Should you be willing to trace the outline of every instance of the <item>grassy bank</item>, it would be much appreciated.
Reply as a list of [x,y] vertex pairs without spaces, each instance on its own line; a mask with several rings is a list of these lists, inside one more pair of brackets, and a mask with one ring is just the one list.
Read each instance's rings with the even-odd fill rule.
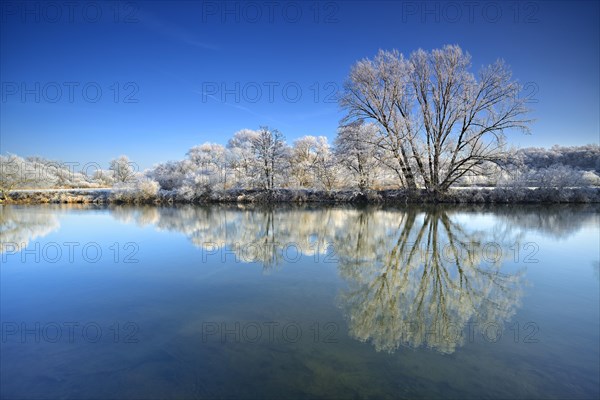
[[272,191],[235,189],[223,191],[209,191],[193,197],[184,197],[173,191],[160,191],[152,195],[112,189],[70,189],[15,191],[9,193],[3,204],[62,204],[66,203],[83,204],[91,203],[98,204],[112,203],[119,204],[168,204],[183,203],[198,204],[221,203],[255,203],[259,204],[280,203],[352,203],[397,204],[442,203],[505,204],[509,203],[528,204],[571,203],[600,203],[600,188],[534,188],[485,188],[481,189],[453,189],[445,193],[432,194],[423,190],[411,191],[406,190],[358,191],[327,191],[292,189],[277,189]]

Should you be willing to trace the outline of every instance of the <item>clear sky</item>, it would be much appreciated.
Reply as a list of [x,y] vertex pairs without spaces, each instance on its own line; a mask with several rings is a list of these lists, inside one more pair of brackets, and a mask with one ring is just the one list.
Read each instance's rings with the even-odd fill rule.
[[143,168],[162,161],[182,158],[191,146],[208,141],[224,144],[236,130],[269,125],[283,132],[289,143],[302,135],[323,135],[333,139],[342,113],[333,98],[356,60],[374,56],[379,49],[396,49],[407,54],[419,48],[428,50],[448,44],[458,44],[472,55],[474,70],[501,57],[512,67],[514,77],[525,84],[537,122],[532,127],[532,135],[509,133],[509,143],[519,146],[579,145],[599,142],[600,11],[598,1],[431,1],[362,2],[356,1],[266,1],[246,2],[238,1],[26,2],[1,2],[1,152],[84,163],[94,161],[106,167],[110,159],[125,153]]

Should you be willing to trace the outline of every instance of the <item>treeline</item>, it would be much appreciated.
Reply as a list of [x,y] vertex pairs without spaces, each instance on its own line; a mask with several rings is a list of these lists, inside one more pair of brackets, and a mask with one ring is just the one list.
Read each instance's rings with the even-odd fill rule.
[[[255,130],[244,129],[236,132],[226,145],[207,143],[192,147],[183,159],[161,163],[144,171],[137,171],[136,165],[124,156],[112,160],[106,170],[97,166],[77,171],[68,165],[36,157],[0,156],[1,166],[0,182],[3,195],[15,189],[111,189],[95,195],[80,193],[69,195],[79,201],[149,202],[154,201],[178,202],[239,201],[259,202],[274,201],[388,202],[399,201],[428,201],[426,191],[418,190],[413,194],[395,191],[399,188],[394,169],[387,164],[386,154],[368,138],[375,136],[376,124],[353,124],[340,128],[332,146],[325,137],[303,136],[289,145],[281,132],[265,127]],[[600,159],[600,145],[587,145],[578,147],[526,148],[509,152],[502,163],[488,165],[494,174],[466,176],[454,185],[463,187],[474,186],[498,187],[501,191],[463,191],[459,193],[437,195],[439,200],[454,202],[477,202],[528,201],[529,192],[526,187],[549,189],[538,193],[539,201],[584,201],[566,188],[600,186],[597,166]],[[69,194],[39,195],[35,197],[43,201],[59,202],[68,201]],[[11,197],[23,201],[32,194],[22,193]]]
[[[163,191],[170,191],[177,196],[190,200],[208,196],[213,192],[235,189],[258,190],[289,189],[308,189],[327,192],[337,190],[379,191],[399,188],[396,170],[389,154],[376,144],[377,126],[373,124],[354,124],[340,127],[332,147],[326,137],[305,136],[296,140],[290,146],[279,131],[264,127],[257,130],[244,129],[235,133],[225,146],[212,143],[207,143],[190,148],[185,159],[158,164],[145,175],[157,182]],[[520,187],[524,186],[563,189],[567,187],[600,186],[597,166],[600,161],[600,145],[587,145],[578,147],[563,147],[555,146],[547,150],[539,148],[507,152],[503,162],[488,163],[488,169],[494,172],[483,175],[467,174],[453,186]]]
[[0,198],[15,190],[46,189],[83,189],[112,188],[119,185],[130,186],[144,180],[145,172],[139,172],[137,166],[124,155],[111,161],[107,169],[103,169],[99,164],[94,162],[81,166],[77,163],[49,160],[38,156],[28,157],[22,157],[11,154],[9,155],[0,155]]
[[500,185],[518,187],[525,186],[547,188],[557,188],[591,186],[600,186],[600,146],[595,143],[582,146],[563,146],[555,145],[548,149],[537,147],[519,149],[510,153],[506,160],[499,163],[496,167],[498,171],[497,179],[490,179],[486,183],[491,186]]
[[538,147],[534,147],[519,149],[515,155],[515,161],[521,163],[531,169],[542,169],[560,165],[586,171],[593,171],[600,174],[600,147],[596,144],[589,144],[584,146],[571,146],[573,147],[554,145],[549,149]]
[[325,191],[355,188],[360,190],[379,189],[395,186],[394,171],[390,168],[386,168],[385,161],[374,145],[369,143],[365,135],[377,128],[373,125],[361,124],[341,129],[332,147],[325,136],[305,136],[296,140],[289,146],[282,133],[275,129],[263,127],[257,130],[244,129],[235,133],[225,146],[213,143],[206,143],[192,148],[188,151],[185,159],[158,164],[146,175],[157,182],[162,190],[174,191],[183,197],[190,200],[214,191],[222,191],[232,189],[247,189],[272,190],[277,188],[298,189],[311,189]]

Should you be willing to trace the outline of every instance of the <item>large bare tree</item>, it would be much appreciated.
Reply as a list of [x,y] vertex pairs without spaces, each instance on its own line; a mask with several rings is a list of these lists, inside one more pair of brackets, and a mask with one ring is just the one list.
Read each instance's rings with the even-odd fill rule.
[[397,51],[380,51],[373,60],[365,59],[354,64],[339,103],[348,111],[343,123],[359,120],[375,121],[381,128],[375,144],[385,151],[395,162],[400,185],[413,189],[421,185],[433,192],[443,192],[459,179],[467,174],[485,174],[487,164],[499,162],[504,156],[505,131],[512,129],[519,129],[527,132],[530,121],[527,117],[526,98],[519,96],[522,86],[512,79],[510,70],[501,60],[480,70],[476,77],[471,71],[471,57],[456,45],[449,45],[430,52],[420,50],[413,52],[408,59]]

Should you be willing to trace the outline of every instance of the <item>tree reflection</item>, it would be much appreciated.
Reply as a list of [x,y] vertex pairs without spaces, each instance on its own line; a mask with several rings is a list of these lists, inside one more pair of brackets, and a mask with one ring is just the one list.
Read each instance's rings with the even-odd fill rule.
[[[400,346],[427,346],[444,353],[451,353],[465,341],[464,329],[474,322],[492,324],[500,328],[513,315],[521,297],[523,271],[508,271],[502,267],[504,257],[513,255],[508,249],[521,238],[503,220],[497,221],[490,227],[472,229],[475,224],[462,222],[460,217],[478,215],[474,213],[450,213],[439,207],[430,209],[320,208],[313,210],[293,207],[267,208],[221,207],[184,207],[172,209],[159,209],[159,215],[152,218],[158,228],[182,232],[197,246],[206,250],[227,249],[226,261],[258,262],[266,272],[285,263],[285,247],[292,243],[305,255],[324,254],[329,243],[333,244],[339,260],[339,272],[348,285],[339,295],[340,304],[348,319],[351,336],[359,340],[371,342],[377,350],[394,351]],[[133,218],[144,221],[147,212],[132,207]],[[122,220],[128,219],[124,208],[117,213]]]
[[[120,221],[184,234],[196,247],[216,254],[214,262],[253,262],[262,265],[265,272],[291,262],[285,253],[291,244],[305,257],[295,260],[309,263],[317,259],[316,255],[326,255],[332,245],[338,260],[338,271],[346,284],[339,294],[339,304],[347,318],[350,335],[359,340],[372,343],[377,350],[392,352],[403,346],[416,347],[425,346],[444,353],[452,353],[468,339],[472,333],[490,326],[501,329],[514,313],[520,302],[525,272],[516,268],[514,262],[504,262],[507,257],[513,257],[513,245],[521,241],[524,235],[531,231],[555,238],[575,233],[578,227],[593,226],[598,219],[598,207],[538,210],[494,208],[490,213],[485,208],[453,209],[445,207],[391,209],[371,207],[362,208],[348,207],[257,207],[237,206],[187,207],[110,207],[110,214]],[[27,210],[0,207],[0,226],[3,242],[26,243],[37,236],[45,235],[59,226],[56,210]]]
[[514,230],[519,229],[528,233],[537,232],[545,236],[557,239],[564,239],[576,233],[583,228],[588,227],[596,227],[600,225],[600,216],[597,205],[583,204],[555,204],[542,207],[537,206],[505,207],[498,208],[496,212],[501,218],[509,229]]
[[[392,209],[388,208],[320,207],[314,209],[282,206],[274,207],[232,206],[156,208],[125,207],[112,209],[113,215],[124,221],[134,221],[142,225],[152,223],[158,229],[184,233],[194,245],[208,251],[223,250],[219,261],[256,262],[267,272],[290,261],[284,257],[287,245],[294,244],[304,256],[325,255],[332,244],[339,261],[338,270],[348,286],[339,293],[339,302],[347,317],[350,335],[359,340],[372,343],[377,350],[393,352],[401,346],[426,346],[444,353],[452,353],[468,339],[467,335],[490,326],[501,329],[514,313],[522,295],[524,271],[513,268],[503,260],[514,255],[512,248],[529,232],[534,231],[553,237],[569,235],[598,218],[597,209],[549,208],[545,210],[512,207],[508,209],[497,207],[489,212],[484,208],[450,209],[446,207]],[[481,217],[488,222],[480,227],[473,217]],[[577,216],[577,224],[573,224],[572,215]]]
[[47,210],[40,209],[32,211],[18,207],[12,207],[0,206],[0,253],[21,251],[26,248],[31,241],[37,238],[45,236],[61,227],[56,213]]
[[303,209],[282,207],[278,208],[268,207],[258,207],[254,208],[217,206],[207,207],[185,206],[174,208],[137,207],[124,206],[111,208],[114,217],[124,222],[134,222],[140,225],[146,225],[150,219],[157,229],[182,233],[197,247],[208,253],[216,253],[219,260],[242,262],[253,262],[261,264],[266,273],[286,262],[286,252],[292,247],[303,255],[310,256],[317,254],[326,254],[328,242],[336,225],[334,221],[341,210],[322,210],[311,212]]
[[[347,234],[345,239],[346,247],[341,251],[340,272],[348,282],[348,289],[341,293],[340,300],[349,320],[350,335],[360,340],[372,342],[376,349],[391,352],[402,346],[418,347],[427,346],[444,353],[452,353],[465,339],[463,331],[469,322],[477,321],[501,327],[513,314],[521,296],[522,272],[504,273],[500,271],[502,262],[498,249],[504,246],[496,241],[488,241],[484,232],[469,232],[440,209],[434,209],[420,214],[413,210],[395,214],[398,228],[382,238],[365,233],[362,229]],[[377,220],[383,218],[377,213],[364,212],[362,226],[378,226]],[[373,247],[377,247],[378,256],[355,258],[349,249],[359,254],[370,254]]]

